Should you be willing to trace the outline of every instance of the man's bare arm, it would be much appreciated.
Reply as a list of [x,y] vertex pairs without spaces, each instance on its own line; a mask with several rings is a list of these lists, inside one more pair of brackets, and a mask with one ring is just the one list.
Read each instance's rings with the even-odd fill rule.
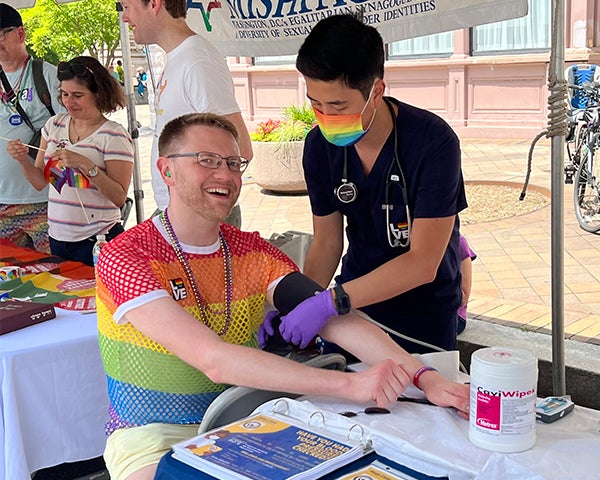
[[389,261],[370,272],[360,277],[345,283],[344,288],[351,300],[352,306],[356,308],[380,302],[396,296],[419,286],[433,281],[448,245],[455,221],[455,216],[448,217],[427,219],[420,218],[414,220],[412,230],[410,248],[408,252]]
[[245,386],[255,388],[301,394],[314,394],[336,396],[362,403],[372,401],[382,406],[391,404],[406,387],[409,380],[403,368],[391,359],[384,360],[367,371],[356,374],[312,368],[261,350],[225,342],[215,333],[186,312],[170,298],[162,297],[132,310],[126,314],[126,319],[147,336],[162,345],[184,361],[207,375],[213,382]]
[[313,216],[313,231],[314,237],[306,257],[303,270],[304,274],[311,278],[324,288],[328,287],[334,275],[343,251],[343,216],[338,212],[334,212],[333,214],[325,216]]

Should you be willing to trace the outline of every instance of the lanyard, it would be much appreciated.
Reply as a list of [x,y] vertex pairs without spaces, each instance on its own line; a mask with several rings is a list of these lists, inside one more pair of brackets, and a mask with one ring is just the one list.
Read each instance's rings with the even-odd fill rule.
[[[14,87],[11,86],[6,75],[6,72],[2,71],[1,73],[2,77],[2,81],[0,87],[0,93],[3,103],[13,109],[15,108],[18,101],[18,94],[23,80],[26,72],[27,72],[29,64],[30,56],[28,55],[23,64],[20,75],[18,81]],[[6,91],[3,90],[3,86],[4,88]]]

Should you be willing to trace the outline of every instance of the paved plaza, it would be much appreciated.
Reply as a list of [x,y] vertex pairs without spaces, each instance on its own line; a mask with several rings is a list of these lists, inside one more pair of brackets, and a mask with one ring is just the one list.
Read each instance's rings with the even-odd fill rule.
[[[530,213],[492,222],[463,225],[462,230],[479,256],[473,264],[473,288],[469,309],[469,316],[482,320],[549,334],[551,327],[551,241],[550,205]],[[564,272],[565,336],[578,341],[600,344],[600,236],[588,233],[579,228],[573,210],[572,185],[564,185]],[[312,232],[311,216],[308,197],[304,195],[277,195],[263,191],[252,179],[252,165],[244,174],[244,185],[240,199],[243,229],[259,231],[263,237],[289,230]],[[468,181],[493,181],[522,183],[525,177],[528,150],[532,139],[512,140],[469,140],[462,141],[464,179]],[[148,130],[149,121],[148,106],[138,106],[136,112],[143,127],[138,142],[142,187],[144,191],[144,218],[148,218],[155,209],[150,180],[149,160],[152,137]],[[542,139],[535,148],[530,184],[532,188],[539,187],[550,190],[551,162],[550,140]],[[122,111],[112,116],[116,120],[125,123],[127,118]],[[135,212],[131,213],[129,227],[135,223]]]

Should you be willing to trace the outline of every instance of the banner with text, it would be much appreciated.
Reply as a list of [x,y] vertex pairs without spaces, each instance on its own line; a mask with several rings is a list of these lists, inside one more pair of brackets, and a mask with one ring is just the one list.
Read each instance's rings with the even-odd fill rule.
[[527,14],[528,0],[209,0],[188,0],[188,22],[195,31],[208,38],[227,56],[258,56],[296,54],[305,37],[317,22],[331,15],[362,11],[365,22],[377,28],[386,43],[520,17]]

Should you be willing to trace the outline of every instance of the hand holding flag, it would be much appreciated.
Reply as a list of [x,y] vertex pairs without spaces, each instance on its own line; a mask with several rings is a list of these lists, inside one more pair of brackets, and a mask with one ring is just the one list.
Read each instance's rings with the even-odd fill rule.
[[79,169],[67,167],[64,167],[56,157],[51,157],[49,161],[46,164],[44,170],[44,176],[53,187],[61,194],[62,187],[66,184],[71,187],[76,188],[91,188],[91,183],[87,177],[81,173]]
[[48,161],[44,168],[44,176],[51,185],[60,193],[65,184],[71,187],[73,187],[87,222],[91,223],[78,191],[77,188],[92,188],[91,182],[78,168],[66,167],[62,164],[62,157],[63,149],[59,149],[55,153]]

